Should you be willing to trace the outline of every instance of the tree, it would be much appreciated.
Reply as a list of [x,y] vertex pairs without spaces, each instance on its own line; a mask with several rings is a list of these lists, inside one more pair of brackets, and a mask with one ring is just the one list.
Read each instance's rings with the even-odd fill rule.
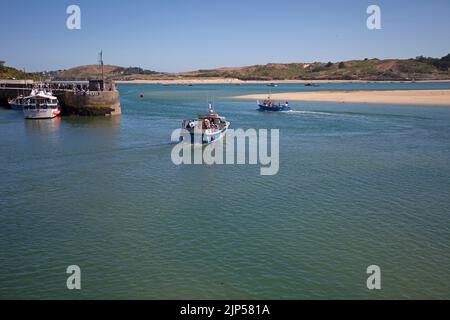
[[450,61],[450,53],[440,59],[442,61]]
[[433,61],[433,65],[438,69],[443,71],[447,71],[450,67],[450,54],[447,54],[447,55],[443,57],[438,60]]
[[338,65],[338,68],[341,69],[345,68],[346,66],[344,62],[340,62]]

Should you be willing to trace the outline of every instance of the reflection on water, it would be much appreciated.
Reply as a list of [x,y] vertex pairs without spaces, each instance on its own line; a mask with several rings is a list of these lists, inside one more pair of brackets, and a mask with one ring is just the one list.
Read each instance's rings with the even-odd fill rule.
[[77,128],[116,128],[120,127],[121,121],[122,120],[121,116],[101,117],[89,117],[71,116],[64,118],[64,122],[72,127]]
[[60,117],[55,117],[57,118],[49,119],[34,119],[24,120],[25,125],[27,132],[28,133],[36,133],[55,132],[60,126],[62,121]]

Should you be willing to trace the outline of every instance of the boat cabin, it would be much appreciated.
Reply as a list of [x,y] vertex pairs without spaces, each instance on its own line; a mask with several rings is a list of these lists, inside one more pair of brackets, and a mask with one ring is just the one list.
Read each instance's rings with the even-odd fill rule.
[[218,115],[214,113],[206,115],[200,115],[197,120],[184,120],[182,126],[184,128],[189,130],[193,130],[195,128],[201,128],[202,130],[206,130],[210,129],[215,130],[219,130],[226,126],[226,122],[225,118]]
[[201,115],[199,116],[199,120],[202,124],[202,129],[216,129],[216,130],[220,129],[227,124],[224,117],[220,117],[217,113],[211,113],[207,115]]
[[39,92],[38,94],[31,96],[26,97],[21,99],[22,102],[25,108],[29,107],[30,108],[40,107],[41,108],[54,107],[58,105],[58,101],[56,97],[48,95],[42,92]]

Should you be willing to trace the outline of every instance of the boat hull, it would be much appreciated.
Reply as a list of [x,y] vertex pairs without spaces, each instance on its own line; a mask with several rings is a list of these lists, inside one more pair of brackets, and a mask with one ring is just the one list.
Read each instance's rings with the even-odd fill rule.
[[34,108],[36,109],[28,108],[24,108],[23,111],[25,120],[26,119],[50,119],[54,118],[60,114],[60,112],[59,108],[45,108],[47,109],[41,108]]
[[265,111],[276,112],[291,111],[291,108],[288,106],[271,106],[273,107],[265,106],[260,104],[259,107],[259,111]]
[[18,104],[14,103],[10,103],[10,105],[11,109],[20,111],[23,110],[23,105]]
[[208,144],[212,143],[216,141],[220,141],[225,135],[227,130],[227,128],[224,128],[223,130],[210,134],[203,134],[202,139],[202,143],[204,144]]

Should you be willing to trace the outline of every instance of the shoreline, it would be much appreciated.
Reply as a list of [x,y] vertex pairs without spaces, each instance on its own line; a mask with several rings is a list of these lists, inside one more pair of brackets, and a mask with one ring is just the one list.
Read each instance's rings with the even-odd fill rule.
[[[193,79],[181,79],[159,80],[115,80],[114,82],[118,84],[172,84],[176,85],[201,84],[269,84],[273,83],[278,84],[295,84],[316,83],[320,84],[327,83],[414,83],[411,81],[405,80],[399,81],[385,80],[381,81],[361,80],[275,80],[271,81],[259,80],[243,80],[228,78],[222,78],[200,79],[197,78]],[[415,83],[430,83],[437,82],[450,83],[450,79],[441,80],[416,80]]]
[[[450,89],[446,90],[384,90],[362,91],[316,91],[298,92],[280,93],[272,94],[271,98],[275,100],[322,102],[355,103],[373,104],[424,105],[450,106]],[[267,98],[267,94],[251,94],[247,95],[229,97],[232,99],[255,100],[263,100]]]

